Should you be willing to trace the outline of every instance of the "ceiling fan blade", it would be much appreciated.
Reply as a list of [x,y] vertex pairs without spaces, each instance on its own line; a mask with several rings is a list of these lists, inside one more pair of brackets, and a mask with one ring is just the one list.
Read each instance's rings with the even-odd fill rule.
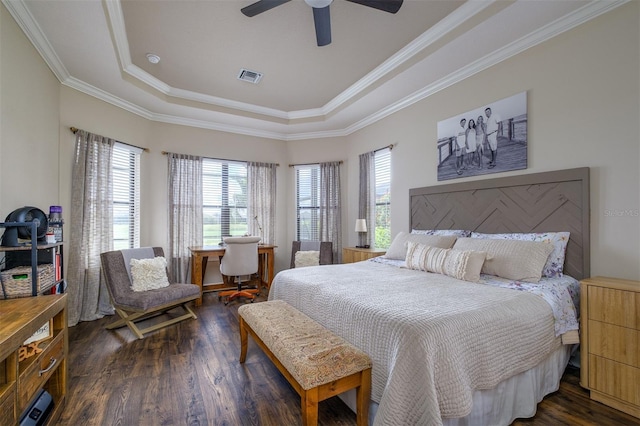
[[399,10],[402,5],[403,0],[346,0],[348,1],[376,9],[394,14]]
[[317,46],[321,47],[327,45],[331,43],[331,35],[330,12],[330,6],[327,6],[323,8],[313,8],[313,12],[315,28],[316,32]]
[[252,17],[276,7],[291,0],[260,0],[241,9],[241,12],[248,17]]

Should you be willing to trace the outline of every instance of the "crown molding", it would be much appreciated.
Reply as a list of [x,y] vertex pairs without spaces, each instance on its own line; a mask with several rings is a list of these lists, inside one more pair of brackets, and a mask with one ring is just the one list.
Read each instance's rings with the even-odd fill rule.
[[[552,22],[529,34],[487,55],[410,95],[380,110],[345,128],[343,137],[368,126],[394,113],[412,105],[446,88],[489,68],[526,50],[537,45],[592,19],[631,1],[632,0],[594,0],[581,8]],[[305,139],[303,135],[296,135],[301,139]]]
[[123,71],[147,85],[167,96],[204,103],[279,119],[293,120],[310,119],[326,119],[327,115],[343,105],[426,48],[495,2],[497,0],[479,1],[472,1],[464,4],[355,83],[323,106],[316,108],[294,111],[284,111],[255,105],[173,87],[154,77],[132,63],[121,4],[119,0],[105,0],[108,19],[115,43],[115,48]]
[[70,76],[67,70],[44,34],[41,28],[25,4],[23,0],[14,1],[6,0],[1,1],[9,11],[15,21],[47,64],[58,80],[62,82]]
[[[60,82],[64,85],[79,91],[149,120],[270,139],[274,139],[287,141],[347,136],[467,78],[575,27],[629,2],[631,0],[594,0],[573,12],[485,56],[433,83],[411,94],[344,128],[324,131],[293,133],[276,132],[251,128],[247,126],[232,125],[205,120],[192,119],[175,115],[157,114],[77,79],[69,74],[25,4],[23,0],[2,0],[2,2]],[[380,76],[398,66],[417,52],[419,41],[416,46],[410,44],[370,74],[376,73]],[[334,107],[333,100],[322,108],[291,112],[279,112],[287,115],[277,117],[290,119],[315,117],[329,113]],[[184,93],[156,80],[155,84],[169,95],[179,97],[189,96],[192,92]],[[345,92],[352,92],[351,97],[366,87],[366,82],[361,80],[342,94],[345,98],[344,102],[351,98]],[[422,35],[432,43],[446,33],[435,27],[433,33]],[[127,45],[125,52],[118,51],[121,66],[129,61],[129,66],[145,72],[130,63]],[[106,0],[107,8],[113,8],[109,13],[117,14],[121,3],[117,0]],[[236,103],[225,99],[231,104],[223,105],[234,109],[249,104]],[[463,10],[464,16],[473,17],[472,10]],[[266,115],[262,108],[250,112]],[[367,74],[363,80],[376,77]],[[184,99],[199,100],[197,96]],[[114,39],[118,38],[114,28]],[[367,84],[371,84],[376,80],[372,80]]]

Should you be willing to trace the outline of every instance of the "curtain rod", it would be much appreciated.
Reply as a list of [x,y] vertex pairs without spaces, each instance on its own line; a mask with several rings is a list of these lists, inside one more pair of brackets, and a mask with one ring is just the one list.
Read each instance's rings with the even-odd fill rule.
[[[322,164],[319,162],[315,162],[313,163],[292,164],[289,164],[289,167],[302,166],[313,165],[317,165]],[[337,162],[340,164],[343,164],[343,161],[341,160]]]
[[[145,152],[149,152],[151,151],[147,148],[141,147],[131,144],[119,141],[117,141],[115,142],[129,146],[140,149]],[[79,131],[79,129],[75,127],[70,127],[70,131],[75,134]]]
[[[208,159],[224,161],[237,162],[248,162],[250,161],[238,160],[233,160],[229,159],[217,158],[212,157],[201,156],[202,158],[206,158]],[[170,154],[170,152],[164,151],[160,152],[164,155],[166,155]],[[280,165],[279,163],[275,163],[276,167],[279,167]],[[269,164],[274,164],[272,163],[271,163]]]
[[388,148],[390,150],[392,150],[394,146],[394,144],[390,144],[390,145],[374,150],[373,152],[377,152]]

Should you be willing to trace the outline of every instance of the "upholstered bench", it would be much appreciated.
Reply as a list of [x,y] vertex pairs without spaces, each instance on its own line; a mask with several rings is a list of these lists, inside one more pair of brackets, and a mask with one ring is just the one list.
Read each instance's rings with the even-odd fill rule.
[[318,420],[318,402],[356,387],[357,425],[367,425],[371,385],[371,361],[368,355],[283,301],[270,301],[244,305],[238,309],[240,326],[241,346],[240,363],[245,362],[248,342],[247,337],[249,333],[302,398],[301,402],[303,425],[316,425]]

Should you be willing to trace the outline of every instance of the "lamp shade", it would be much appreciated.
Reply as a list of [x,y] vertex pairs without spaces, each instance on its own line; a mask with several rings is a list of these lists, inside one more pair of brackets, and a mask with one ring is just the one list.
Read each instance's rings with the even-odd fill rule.
[[367,232],[367,230],[366,219],[357,219],[355,225],[355,232]]

